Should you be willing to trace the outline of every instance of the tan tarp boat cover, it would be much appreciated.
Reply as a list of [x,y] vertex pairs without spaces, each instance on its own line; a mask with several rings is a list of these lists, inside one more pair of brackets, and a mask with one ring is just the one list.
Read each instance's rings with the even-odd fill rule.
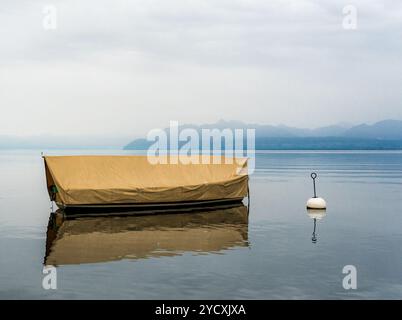
[[53,191],[57,190],[54,201],[65,206],[82,205],[123,204],[140,204],[232,199],[243,199],[247,194],[248,185],[247,164],[247,158],[234,158],[231,164],[222,156],[220,164],[215,164],[212,160],[207,164],[151,164],[146,156],[44,156],[48,190],[51,197]]

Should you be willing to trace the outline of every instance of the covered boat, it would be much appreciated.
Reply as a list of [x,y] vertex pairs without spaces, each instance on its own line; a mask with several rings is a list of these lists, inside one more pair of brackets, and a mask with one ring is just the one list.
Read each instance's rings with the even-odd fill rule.
[[146,156],[44,156],[47,185],[50,198],[62,209],[99,209],[134,208],[169,206],[177,207],[190,205],[197,206],[203,206],[207,204],[240,202],[248,193],[247,159],[239,158],[227,160],[223,157],[218,161],[212,160],[205,164],[152,164]]

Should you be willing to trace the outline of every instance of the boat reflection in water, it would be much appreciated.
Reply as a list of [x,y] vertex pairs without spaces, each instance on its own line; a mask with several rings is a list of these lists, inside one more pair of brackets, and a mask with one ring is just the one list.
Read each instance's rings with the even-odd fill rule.
[[307,214],[312,220],[313,218],[313,230],[312,237],[311,239],[313,243],[316,243],[318,239],[317,238],[317,220],[322,220],[326,215],[326,210],[320,209],[307,209]]
[[59,210],[52,214],[50,218],[47,233],[45,265],[59,265],[93,263],[127,259],[144,259],[148,258],[180,255],[186,252],[201,253],[214,253],[231,248],[248,246],[248,216],[247,207],[242,204],[232,206],[201,210],[195,212],[134,216],[82,217],[74,219],[67,219],[63,211]]

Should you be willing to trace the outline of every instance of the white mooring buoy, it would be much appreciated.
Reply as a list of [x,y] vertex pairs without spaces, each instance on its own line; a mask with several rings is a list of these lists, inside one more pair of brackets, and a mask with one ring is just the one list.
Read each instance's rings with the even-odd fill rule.
[[311,172],[311,178],[313,179],[314,197],[311,198],[307,200],[307,205],[306,205],[308,209],[320,209],[318,210],[326,209],[326,202],[323,198],[317,197],[316,193],[316,189],[315,180],[317,178],[317,174],[313,172],[312,174]]

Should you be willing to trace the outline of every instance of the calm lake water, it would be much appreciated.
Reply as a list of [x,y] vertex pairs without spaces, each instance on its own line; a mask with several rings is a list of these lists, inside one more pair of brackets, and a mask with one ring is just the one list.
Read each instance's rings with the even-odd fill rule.
[[[39,151],[4,151],[0,152],[0,299],[32,299],[104,299],[311,299],[402,298],[402,152],[270,152],[257,155],[256,170],[250,181],[251,203],[248,219],[241,207],[206,213],[145,217],[107,218],[83,219],[64,222],[54,221],[48,226],[51,209],[46,190],[43,164]],[[318,173],[318,195],[327,199],[328,209],[316,224],[316,242],[312,242],[313,220],[305,209],[305,202],[312,194],[312,184],[309,175],[313,170]],[[57,265],[57,290],[44,290],[42,286],[44,261]],[[357,270],[357,290],[345,290],[342,285],[344,265],[354,265]],[[124,153],[121,151],[53,151],[45,154]]]

